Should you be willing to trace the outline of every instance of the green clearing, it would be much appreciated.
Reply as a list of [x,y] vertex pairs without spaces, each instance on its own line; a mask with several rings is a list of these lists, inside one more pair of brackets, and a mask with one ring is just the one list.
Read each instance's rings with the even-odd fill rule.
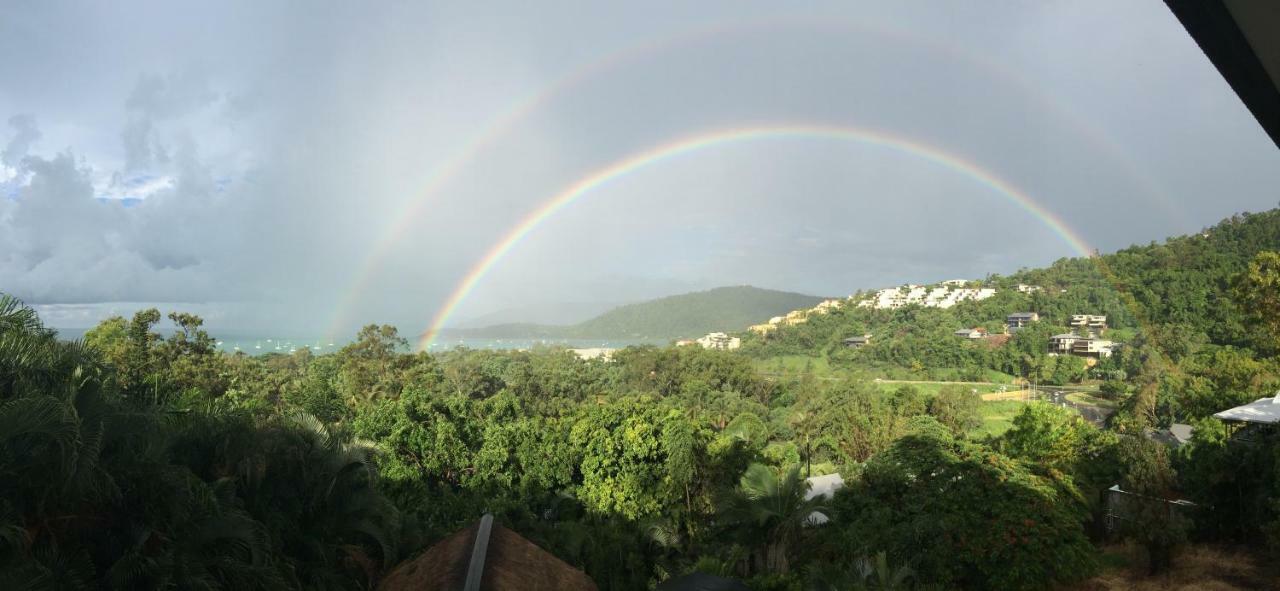
[[878,387],[886,392],[895,390],[905,385],[914,387],[923,394],[927,396],[935,395],[944,388],[950,386],[960,386],[970,389],[975,390],[978,395],[1001,391],[1002,385],[977,382],[946,382],[924,381],[889,381],[881,380],[874,382]]
[[1026,403],[1022,401],[990,401],[981,403],[979,408],[983,424],[969,433],[976,437],[999,436],[1012,427],[1012,421]]
[[1099,407],[1113,410],[1118,408],[1118,404],[1114,401],[1092,395],[1085,392],[1071,392],[1066,395],[1067,400],[1079,404]]
[[[855,368],[833,365],[827,356],[820,355],[787,354],[752,360],[752,363],[757,372],[770,377],[799,377],[807,375],[820,379],[848,379],[852,377],[881,378],[886,384],[909,383],[915,385],[924,392],[933,393],[946,383],[977,384],[980,393],[997,391],[999,386],[948,378],[959,373],[960,369],[944,368],[938,370],[940,377],[936,379],[915,375],[910,372],[897,372],[879,367],[863,367]],[[996,384],[1011,384],[1016,378],[998,371],[984,370],[984,381]]]

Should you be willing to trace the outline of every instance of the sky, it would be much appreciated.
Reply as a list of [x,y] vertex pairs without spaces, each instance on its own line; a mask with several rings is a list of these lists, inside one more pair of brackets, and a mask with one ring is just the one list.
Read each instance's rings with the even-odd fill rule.
[[[550,200],[604,168],[677,141],[729,130],[781,126],[858,129],[956,158],[1022,192],[1092,248],[1104,252],[1198,230],[1238,212],[1276,208],[1280,153],[1160,0],[1125,2],[733,2],[333,2],[6,2],[0,22],[0,258],[0,289],[36,306],[53,326],[81,327],[146,306],[199,312],[212,326],[348,335],[364,323],[394,323],[408,336],[423,332],[492,248]],[[828,296],[910,282],[985,277],[1080,254],[1044,221],[974,177],[923,155],[881,143],[780,135],[717,144],[655,161],[596,186],[532,227],[478,278],[447,319],[452,325],[513,310],[584,308],[742,283]]]

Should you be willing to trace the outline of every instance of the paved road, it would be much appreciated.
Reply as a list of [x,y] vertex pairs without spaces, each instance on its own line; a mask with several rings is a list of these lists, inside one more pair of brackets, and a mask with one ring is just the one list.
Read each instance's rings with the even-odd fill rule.
[[1114,410],[1098,406],[1076,402],[1068,399],[1065,393],[1058,394],[1050,392],[1044,395],[1040,400],[1075,410],[1083,417],[1087,420],[1099,426],[1104,425],[1108,417],[1115,412]]

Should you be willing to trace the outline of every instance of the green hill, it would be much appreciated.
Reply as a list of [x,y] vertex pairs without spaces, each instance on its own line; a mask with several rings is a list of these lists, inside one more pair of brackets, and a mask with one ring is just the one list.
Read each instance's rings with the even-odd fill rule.
[[622,306],[585,322],[567,328],[567,332],[570,336],[585,338],[627,337],[632,338],[676,338],[700,336],[713,331],[737,331],[793,310],[812,307],[825,298],[795,293],[763,289],[749,286],[732,286],[666,297],[654,300]]
[[507,323],[480,328],[452,330],[448,334],[476,338],[523,337],[530,338],[672,339],[700,336],[713,331],[740,331],[749,326],[793,310],[812,307],[825,298],[796,293],[770,290],[747,286],[732,286],[672,296],[621,306],[584,322],[567,326],[556,326],[525,323]]
[[[894,309],[848,307],[763,336],[743,332],[743,353],[761,358],[792,356],[823,357],[837,366],[874,370],[886,376],[919,379],[985,379],[989,371],[1032,378],[1045,384],[1080,380],[1085,369],[1083,360],[1048,356],[1049,335],[1068,332],[1071,314],[1105,314],[1109,329],[1104,338],[1123,343],[1114,355],[1089,368],[1088,376],[1118,380],[1174,367],[1181,382],[1168,384],[1169,392],[1205,391],[1200,400],[1171,398],[1163,411],[1175,414],[1194,407],[1193,416],[1272,392],[1280,371],[1242,370],[1238,367],[1253,368],[1254,357],[1280,348],[1273,337],[1260,330],[1233,295],[1232,286],[1260,251],[1280,251],[1280,209],[1261,213],[1236,215],[1198,233],[1127,248],[1092,258],[1064,258],[1045,268],[1020,270],[1008,276],[991,275],[981,282],[999,293],[982,301],[964,301],[946,310],[912,305]],[[1003,332],[1006,315],[1015,312],[1037,312],[1040,320],[1005,343],[1000,339],[968,340],[952,335],[959,328],[984,327],[993,335]],[[853,351],[841,345],[844,338],[872,333],[871,344]],[[1232,383],[1213,372],[1232,372],[1257,377]],[[1015,289],[1021,283],[1042,289],[1028,294]]]

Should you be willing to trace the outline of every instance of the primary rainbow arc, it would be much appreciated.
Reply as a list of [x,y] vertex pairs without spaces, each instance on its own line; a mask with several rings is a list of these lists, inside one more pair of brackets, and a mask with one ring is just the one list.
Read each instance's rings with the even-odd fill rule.
[[951,170],[984,186],[1029,213],[1058,236],[1080,256],[1091,257],[1094,250],[1057,215],[1032,199],[1029,195],[993,173],[961,157],[918,141],[874,130],[855,127],[803,124],[779,124],[715,130],[682,138],[624,158],[581,178],[531,211],[496,243],[461,280],[434,316],[429,327],[418,342],[418,349],[427,349],[459,306],[489,271],[517,244],[551,216],[593,190],[643,168],[686,154],[731,143],[786,138],[838,140],[883,147],[911,155]]

